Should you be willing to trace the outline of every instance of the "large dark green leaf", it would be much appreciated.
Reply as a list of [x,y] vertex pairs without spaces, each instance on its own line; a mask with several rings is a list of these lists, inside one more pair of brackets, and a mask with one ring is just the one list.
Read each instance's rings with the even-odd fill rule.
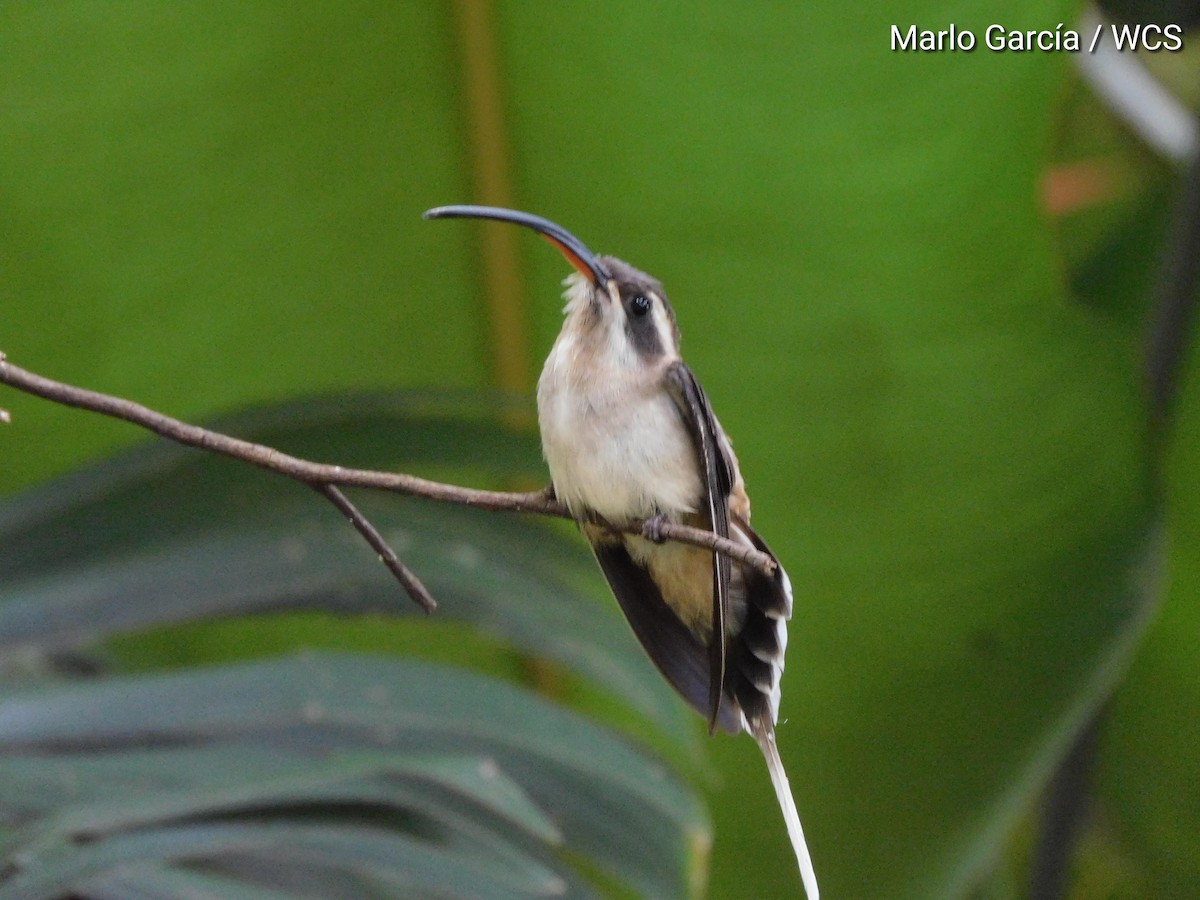
[[[4,843],[21,870],[1,888],[16,896],[56,896],[73,887],[104,893],[183,890],[194,866],[244,885],[332,894],[447,890],[470,897],[585,892],[584,882],[560,857],[559,845],[640,893],[672,897],[696,881],[707,843],[702,809],[661,768],[603,734],[520,693],[448,670],[341,657],[69,687],[56,684],[25,694],[14,680],[0,711],[0,793],[21,826]],[[13,677],[30,655],[98,650],[101,639],[170,624],[306,609],[405,616],[416,610],[337,513],[311,490],[249,467],[157,442],[10,501],[1,511],[0,636]],[[611,604],[596,595],[594,562],[571,528],[397,496],[362,499],[362,506],[443,603],[435,619],[455,618],[596,683],[657,725],[676,750],[694,739],[680,704],[643,657]],[[344,396],[262,410],[216,423],[224,430],[319,458],[438,471],[485,483],[533,480],[527,465],[538,458],[529,430],[502,425],[514,416],[494,400],[416,396]],[[246,627],[286,634],[295,628],[282,618]],[[280,879],[280,867],[305,875]],[[337,819],[310,830],[311,819]]]
[[361,656],[310,656],[225,668],[10,692],[0,704],[0,781],[15,828],[2,846],[15,875],[0,884],[2,897],[50,897],[142,867],[159,878],[158,864],[186,862],[237,875],[246,859],[275,862],[244,873],[250,882],[285,889],[290,882],[269,877],[274,867],[292,862],[353,873],[398,891],[403,885],[464,896],[542,895],[584,890],[554,849],[560,843],[595,861],[640,894],[675,897],[693,881],[708,840],[703,813],[692,796],[657,763],[601,730],[518,689],[453,669]]
[[[189,622],[255,612],[303,609],[411,615],[416,609],[340,515],[309,489],[250,467],[160,442],[86,470],[0,507],[0,647],[76,648],[103,637],[173,622]],[[680,703],[658,678],[613,608],[596,590],[595,565],[579,537],[525,518],[395,496],[362,498],[361,506],[443,603],[437,615],[466,620],[536,656],[561,663],[609,689],[681,740],[693,737]],[[217,428],[299,453],[363,466],[436,468],[463,478],[535,482],[537,449],[529,431],[501,425],[504,403],[455,397],[347,396],[260,410],[214,424]]]

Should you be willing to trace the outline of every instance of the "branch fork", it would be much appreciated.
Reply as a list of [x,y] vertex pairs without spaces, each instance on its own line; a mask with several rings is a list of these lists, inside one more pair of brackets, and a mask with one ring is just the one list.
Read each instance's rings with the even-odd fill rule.
[[[428,613],[438,605],[417,576],[398,557],[376,529],[340,489],[347,486],[392,492],[494,511],[510,511],[572,519],[568,508],[556,499],[551,489],[522,493],[487,491],[427,480],[409,474],[347,468],[305,460],[264,445],[257,444],[177,420],[135,402],[59,382],[15,366],[0,351],[0,383],[53,402],[121,419],[175,442],[240,460],[310,486],[341,512],[375,552],[414,602]],[[652,526],[657,536],[726,554],[730,559],[759,569],[769,576],[774,574],[775,562],[767,555],[705,530],[666,521],[654,521]],[[618,524],[606,523],[608,528],[621,533],[644,534],[648,524],[640,519]],[[12,421],[8,411],[0,408],[0,425]]]

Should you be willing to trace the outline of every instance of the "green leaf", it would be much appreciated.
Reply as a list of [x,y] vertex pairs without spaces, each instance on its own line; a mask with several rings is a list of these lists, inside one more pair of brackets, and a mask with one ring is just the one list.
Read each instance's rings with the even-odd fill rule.
[[[0,541],[7,549],[0,563],[0,647],[75,648],[112,635],[175,622],[191,622],[250,613],[308,609],[409,616],[416,609],[343,519],[310,490],[257,469],[159,442],[95,466],[0,507]],[[442,602],[438,615],[462,619],[538,657],[559,662],[606,687],[680,741],[694,738],[681,705],[644,657],[608,599],[597,603],[595,564],[580,538],[513,514],[491,513],[406,497],[354,497],[392,545]],[[529,476],[538,452],[530,431],[503,426],[504,407],[491,400],[444,396],[347,395],[263,409],[214,423],[214,428],[299,453],[361,466],[413,468],[437,463],[444,470],[485,482]]]
[[88,885],[89,895],[100,900],[175,900],[180,897],[186,897],[190,900],[286,900],[291,894],[212,873],[198,872],[164,866],[143,865],[131,871],[116,872],[90,881]]
[[[389,809],[442,835],[441,843],[510,871],[539,889],[580,880],[547,850],[563,843],[607,878],[651,896],[674,896],[693,883],[707,841],[702,810],[665,773],[595,729],[581,731],[528,696],[447,670],[336,656],[324,663],[294,661],[251,668],[40,688],[26,694],[14,684],[0,712],[0,743],[12,748],[0,780],[28,823],[4,842],[11,860],[52,858],[45,890],[126,877],[116,858],[143,845],[120,843],[134,831],[153,835],[183,822],[271,815],[286,823],[298,810],[355,809],[358,820]],[[341,519],[310,491],[255,470],[161,443],[138,449],[22,497],[0,509],[0,530],[10,551],[0,563],[0,644],[54,655],[151,626],[271,611],[311,609],[407,614],[413,609]],[[598,683],[653,722],[684,722],[682,706],[645,660],[612,606],[596,603],[594,564],[579,537],[539,522],[401,497],[363,499],[360,504],[442,600],[442,609],[541,658],[555,660]],[[528,430],[503,426],[504,406],[460,397],[373,395],[297,403],[236,416],[217,427],[305,454],[355,460],[361,465],[438,468],[487,483],[520,475],[535,452]],[[102,838],[116,847],[113,857],[77,844]],[[301,883],[343,879],[320,866]],[[681,724],[670,741],[694,741],[695,731]],[[457,459],[441,447],[472,447]],[[161,880],[164,868],[141,867]]]
[[518,879],[510,866],[485,861],[476,854],[457,853],[399,834],[365,827],[223,822],[157,828],[150,832],[121,835],[99,843],[69,847],[37,858],[36,865],[7,880],[0,888],[1,900],[48,900],[78,891],[87,892],[91,880],[104,880],[112,869],[120,872],[150,863],[181,861],[211,864],[220,870],[223,856],[266,862],[284,871],[293,863],[305,868],[315,862],[346,871],[387,891],[447,891],[453,895],[495,898],[561,893],[565,887],[559,879],[528,881]]
[[[435,883],[439,868],[457,864],[450,851],[472,861],[455,877],[542,893],[569,877],[545,848],[562,840],[646,896],[674,896],[690,882],[690,870],[663,861],[685,859],[707,841],[702,808],[664,768],[609,734],[516,688],[458,670],[363,656],[309,656],[232,667],[13,692],[0,703],[0,745],[13,761],[2,772],[14,803],[26,816],[49,815],[26,828],[26,840],[7,840],[5,852],[22,871],[2,886],[16,896],[51,896],[130,863],[278,853],[276,833],[305,828],[292,810],[333,820],[316,854],[334,868],[360,866],[371,878],[399,884],[412,877]],[[363,824],[364,809],[403,811],[404,829],[447,849],[424,858],[391,828],[372,838]],[[236,824],[247,816],[280,822],[264,832]],[[188,821],[229,822],[214,829]]]
[[382,808],[407,809],[461,828],[467,820],[464,811],[486,811],[491,829],[519,827],[546,844],[562,842],[556,827],[490,759],[454,756],[431,758],[365,752],[309,757],[274,746],[269,753],[248,743],[165,751],[112,751],[76,758],[59,756],[49,766],[42,757],[9,757],[1,774],[9,801],[27,817],[35,811],[50,814],[12,846],[27,855],[32,846],[148,824],[153,821],[224,814],[244,808],[263,809],[301,805],[306,799],[319,798],[323,803],[368,804]]

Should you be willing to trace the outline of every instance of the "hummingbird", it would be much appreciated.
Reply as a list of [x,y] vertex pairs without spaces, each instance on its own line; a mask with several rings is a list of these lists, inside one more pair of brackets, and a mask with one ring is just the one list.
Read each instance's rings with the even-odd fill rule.
[[[500,207],[457,205],[428,209],[424,218],[490,218],[532,229],[557,247],[575,270],[565,279],[564,323],[544,365],[537,387],[538,423],[554,496],[567,507],[587,540],[632,630],[653,663],[685,701],[708,719],[710,733],[749,731],[764,755],[809,900],[818,900],[818,885],[795,804],[775,740],[793,589],[783,568],[750,524],[750,504],[734,451],[693,371],[682,361],[676,315],[659,281],[618,258],[593,254],[576,236],[541,216]],[[773,575],[710,550],[664,539],[661,530],[667,521],[702,528],[768,555],[775,564]],[[645,522],[640,534],[624,534],[611,526],[635,521]]]

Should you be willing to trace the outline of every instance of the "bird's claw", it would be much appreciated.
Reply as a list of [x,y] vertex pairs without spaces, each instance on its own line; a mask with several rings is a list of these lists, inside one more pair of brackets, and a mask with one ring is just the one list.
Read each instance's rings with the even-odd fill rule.
[[666,542],[667,538],[664,532],[664,527],[668,521],[666,515],[662,513],[658,513],[645,520],[642,526],[642,535],[649,540],[657,544],[661,544]]

